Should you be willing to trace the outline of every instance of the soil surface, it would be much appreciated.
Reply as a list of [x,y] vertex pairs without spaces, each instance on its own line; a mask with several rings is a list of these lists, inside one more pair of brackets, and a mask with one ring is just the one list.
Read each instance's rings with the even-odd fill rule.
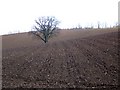
[[[109,30],[104,30],[74,31],[70,31],[66,33],[62,32],[61,36],[59,35],[58,37],[51,39],[49,43],[45,44],[40,40],[31,39],[31,36],[25,36],[28,34],[19,34],[13,35],[3,36],[3,44],[2,71],[2,84],[3,88],[17,88],[15,87],[24,88],[93,88],[110,88],[117,87],[118,83],[118,42],[120,42],[120,40],[118,40],[118,33],[120,33],[116,29],[111,30],[107,29]],[[113,90],[115,89],[110,89]]]

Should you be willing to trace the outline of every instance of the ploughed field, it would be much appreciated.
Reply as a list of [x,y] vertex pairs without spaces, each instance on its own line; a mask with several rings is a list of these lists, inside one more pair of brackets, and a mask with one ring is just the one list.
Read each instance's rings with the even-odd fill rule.
[[13,88],[17,87],[30,88],[71,88],[78,87],[76,88],[97,87],[116,87],[118,84],[118,43],[120,40],[118,40],[118,30],[116,29],[103,29],[99,30],[80,30],[76,31],[70,30],[71,31],[65,30],[60,31],[59,35],[50,39],[50,41],[46,44],[43,43],[43,41],[33,38],[29,35],[26,33],[11,35],[7,35],[2,37],[3,39],[3,46],[2,71],[3,75],[2,76],[2,84],[3,88]]

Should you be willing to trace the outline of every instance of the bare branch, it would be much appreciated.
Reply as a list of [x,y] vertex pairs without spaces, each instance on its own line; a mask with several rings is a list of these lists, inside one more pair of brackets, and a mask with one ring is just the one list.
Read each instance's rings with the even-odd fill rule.
[[45,41],[44,38],[41,37],[37,32],[36,30],[36,32],[35,31],[31,32],[31,33],[38,37],[42,40]]

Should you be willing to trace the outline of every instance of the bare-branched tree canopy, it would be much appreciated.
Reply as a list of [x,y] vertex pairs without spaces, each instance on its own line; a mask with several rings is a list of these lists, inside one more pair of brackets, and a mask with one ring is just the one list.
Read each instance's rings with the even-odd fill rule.
[[58,29],[57,26],[59,23],[59,22],[55,17],[51,16],[46,16],[48,17],[41,17],[37,19],[39,20],[35,20],[36,24],[33,28],[34,29],[30,32],[33,34],[44,41],[46,43],[47,43],[49,38],[53,36],[51,35],[54,35],[56,30]]

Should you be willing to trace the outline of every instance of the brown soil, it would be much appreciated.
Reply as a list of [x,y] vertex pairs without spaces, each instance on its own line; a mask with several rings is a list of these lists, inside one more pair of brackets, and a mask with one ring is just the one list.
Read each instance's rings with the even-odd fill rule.
[[3,83],[3,88],[13,88],[17,87],[30,88],[75,88],[73,87],[82,88],[94,87],[103,88],[110,88],[117,87],[118,83],[118,43],[120,40],[118,40],[118,30],[116,29],[108,29],[104,30],[94,30],[72,31],[61,31],[59,35],[58,36],[51,39],[49,43],[45,44],[40,40],[32,39],[31,36],[28,36],[27,33],[13,35],[3,36],[3,56],[2,63],[3,77],[2,75]]

